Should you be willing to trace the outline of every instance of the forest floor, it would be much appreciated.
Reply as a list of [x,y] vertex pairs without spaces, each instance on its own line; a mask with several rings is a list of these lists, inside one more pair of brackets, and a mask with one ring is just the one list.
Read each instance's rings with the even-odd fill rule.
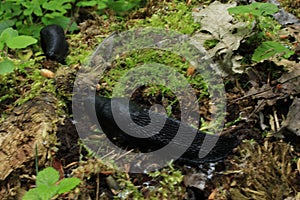
[[[251,38],[248,33],[241,36],[238,30],[239,43],[236,49],[217,46],[221,38],[207,39],[214,44],[205,43],[209,52],[214,52],[212,59],[226,68],[221,68],[226,99],[225,127],[221,134],[228,135],[238,133],[242,141],[224,160],[214,163],[205,163],[195,167],[178,165],[171,163],[158,171],[143,173],[131,173],[132,163],[123,163],[123,170],[113,162],[127,155],[102,148],[102,156],[96,156],[97,152],[86,147],[73,117],[72,99],[74,83],[78,76],[78,71],[83,69],[90,59],[97,59],[96,55],[90,56],[101,42],[105,41],[111,34],[142,27],[158,27],[168,31],[175,30],[181,33],[201,37],[208,32],[217,30],[193,21],[199,12],[200,3],[195,2],[161,2],[149,1],[146,7],[117,17],[108,12],[104,15],[100,15],[88,9],[80,10],[79,29],[72,33],[67,33],[67,40],[69,44],[69,54],[66,61],[68,65],[62,65],[53,61],[48,61],[43,57],[35,58],[34,66],[28,66],[28,72],[18,71],[1,79],[0,87],[7,86],[20,94],[19,98],[7,98],[0,106],[1,119],[0,124],[0,199],[20,199],[30,189],[36,187],[36,175],[38,170],[51,166],[59,172],[60,180],[69,177],[77,177],[82,181],[74,190],[55,196],[54,199],[231,199],[277,199],[300,200],[300,134],[299,129],[300,113],[300,66],[299,62],[300,26],[292,25],[283,27],[272,36],[287,39],[287,43],[291,45],[294,54],[288,58],[274,56],[257,62],[250,61],[257,46],[253,38],[257,37],[255,30],[250,30],[255,36]],[[95,93],[110,97],[119,78],[140,63],[154,62],[175,67],[189,82],[197,96],[199,103],[199,109],[193,111],[199,114],[201,120],[201,130],[208,130],[208,125],[212,120],[213,107],[205,83],[205,75],[198,72],[196,68],[183,57],[159,50],[155,52],[142,50],[138,50],[131,53],[119,55],[97,83],[93,85]],[[171,117],[180,119],[180,106],[173,93],[161,86],[156,87],[142,87],[135,91],[132,100],[141,105],[148,107],[154,103],[163,105]],[[85,128],[94,133],[89,136],[92,141],[101,140],[106,136],[87,123]],[[223,61],[236,59],[238,54],[244,59],[239,69],[229,68]],[[229,58],[219,58],[222,50]],[[5,90],[0,96],[8,95],[11,90]],[[46,69],[47,73],[39,73],[41,69]]]

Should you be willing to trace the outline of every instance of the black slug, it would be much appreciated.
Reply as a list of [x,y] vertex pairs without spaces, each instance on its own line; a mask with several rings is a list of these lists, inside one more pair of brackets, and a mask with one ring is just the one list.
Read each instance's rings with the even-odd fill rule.
[[43,51],[46,58],[60,63],[65,64],[65,59],[68,53],[68,44],[66,40],[63,28],[61,26],[53,24],[54,25],[49,25],[45,27],[40,31],[41,45]]
[[[155,124],[157,122],[151,120],[148,113],[151,112],[151,117],[155,117],[159,121],[165,121],[165,123],[161,129],[153,132],[156,134],[142,131],[143,129],[135,130],[137,129],[130,129],[130,132],[143,137],[134,137],[126,133],[119,128],[113,116],[111,102],[113,100],[115,101],[114,108],[122,119],[127,117],[123,112],[127,112],[125,106],[126,100],[121,98],[116,98],[112,99],[99,96],[95,96],[95,108],[97,117],[100,125],[103,131],[112,142],[121,147],[132,149],[136,149],[142,152],[150,152],[161,148],[170,143],[174,143],[173,139],[177,133],[179,126],[184,126],[184,135],[179,138],[180,142],[175,144],[174,147],[177,148],[186,149],[184,154],[180,158],[176,158],[178,163],[196,165],[207,162],[214,162],[223,159],[227,155],[240,143],[240,139],[236,135],[228,136],[219,136],[204,133],[180,121],[173,119],[161,114],[141,108],[130,101],[130,114],[132,121],[142,127],[148,125],[150,122]],[[210,152],[204,158],[199,158],[199,152],[202,147],[204,139],[206,140],[218,140]],[[186,146],[188,140],[191,132],[197,132],[196,136],[190,146]]]

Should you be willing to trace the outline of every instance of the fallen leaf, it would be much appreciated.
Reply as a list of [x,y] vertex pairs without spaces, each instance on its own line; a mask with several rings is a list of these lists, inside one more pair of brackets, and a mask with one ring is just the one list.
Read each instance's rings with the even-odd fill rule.
[[192,76],[195,72],[196,68],[192,66],[188,67],[186,74],[187,72],[187,76]]
[[283,126],[293,133],[297,135],[298,136],[300,136],[300,122],[299,124],[300,118],[300,98],[298,98],[296,97],[293,101],[293,102],[289,109],[286,120],[283,122]]
[[41,69],[40,71],[41,75],[47,78],[54,78],[55,74],[51,71],[47,69]]
[[208,198],[208,200],[214,200],[217,192],[217,189],[214,189],[211,193]]
[[233,55],[233,51],[238,49],[242,40],[248,37],[250,33],[247,22],[240,22],[232,17],[228,12],[227,9],[236,6],[236,3],[228,4],[223,4],[217,1],[215,1],[204,9],[197,12],[193,12],[194,21],[201,23],[201,28],[199,33],[195,34],[193,38],[200,46],[204,47],[206,41],[210,40],[214,40],[219,41],[213,48],[207,50],[208,56],[210,58],[216,58],[220,65],[222,75],[245,72],[244,71],[239,61],[240,60],[240,56]]
[[269,84],[265,84],[258,88],[257,87],[253,87],[248,91],[244,97],[240,98],[241,99],[248,97],[250,97],[253,99],[258,99],[257,104],[255,108],[255,112],[253,113],[257,113],[262,110],[263,110],[266,105],[271,106],[275,105],[277,101],[281,99],[285,99],[288,96],[295,96],[299,94],[300,94],[300,68],[299,68],[294,69],[294,70],[284,74],[277,80],[280,83],[275,86],[270,86]]

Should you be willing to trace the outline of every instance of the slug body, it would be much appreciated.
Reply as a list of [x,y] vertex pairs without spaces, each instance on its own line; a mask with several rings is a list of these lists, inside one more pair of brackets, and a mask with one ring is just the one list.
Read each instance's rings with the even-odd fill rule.
[[[174,160],[178,163],[193,165],[197,165],[208,162],[215,162],[225,158],[241,141],[235,136],[218,136],[210,134],[206,134],[180,121],[170,118],[165,115],[141,108],[130,101],[129,104],[130,117],[134,123],[141,127],[147,126],[150,122],[155,124],[161,121],[166,121],[161,129],[153,130],[152,134],[147,131],[143,131],[143,128],[139,129],[129,128],[130,134],[125,133],[117,124],[113,116],[111,101],[114,101],[114,113],[117,113],[119,118],[126,117],[125,112],[128,112],[125,106],[127,102],[121,98],[113,98],[113,99],[97,96],[95,98],[95,108],[98,121],[103,131],[112,142],[118,146],[128,149],[135,149],[144,152],[149,152],[157,150],[173,142],[174,150],[169,152],[171,153],[179,149],[183,149],[184,153],[179,158],[174,156]],[[206,156],[199,158],[199,151],[203,151],[203,148],[208,148],[202,145],[204,138],[206,142],[212,141],[210,142],[217,141],[216,143],[212,143],[214,146]],[[180,134],[179,139],[174,143],[174,138],[178,132],[180,126],[182,128],[184,135]],[[189,142],[192,132],[197,134],[196,135],[190,144]],[[125,125],[131,122],[124,121]],[[133,134],[138,137],[132,136]]]
[[53,24],[54,25],[49,25],[43,28],[40,32],[41,43],[42,49],[46,58],[60,63],[65,64],[65,59],[68,53],[68,44],[66,40],[63,28],[61,26]]

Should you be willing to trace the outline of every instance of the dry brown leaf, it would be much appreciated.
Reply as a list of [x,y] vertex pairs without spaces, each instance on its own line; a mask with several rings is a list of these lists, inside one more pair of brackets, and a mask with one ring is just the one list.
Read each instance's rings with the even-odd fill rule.
[[187,76],[191,76],[195,73],[196,69],[195,67],[191,66],[189,67],[188,68],[186,74],[187,72]]
[[217,189],[214,189],[211,193],[208,198],[208,200],[215,200],[216,192],[217,194]]
[[192,13],[195,21],[201,23],[201,28],[199,33],[195,34],[193,38],[196,44],[198,44],[203,47],[207,40],[215,40],[219,42],[212,48],[207,51],[207,57],[211,58],[215,57],[220,64],[221,71],[218,72],[223,75],[235,73],[241,73],[244,71],[241,66],[240,61],[241,57],[238,55],[233,55],[233,51],[238,49],[241,41],[249,36],[250,32],[247,22],[241,22],[234,19],[232,15],[227,12],[227,9],[236,6],[236,3],[228,4],[223,4],[217,1],[215,1],[204,9],[199,9],[199,11]]
[[290,131],[298,136],[300,136],[300,102],[300,98],[295,98],[293,101],[293,102],[289,109],[286,120],[283,123],[283,127],[287,128]]

